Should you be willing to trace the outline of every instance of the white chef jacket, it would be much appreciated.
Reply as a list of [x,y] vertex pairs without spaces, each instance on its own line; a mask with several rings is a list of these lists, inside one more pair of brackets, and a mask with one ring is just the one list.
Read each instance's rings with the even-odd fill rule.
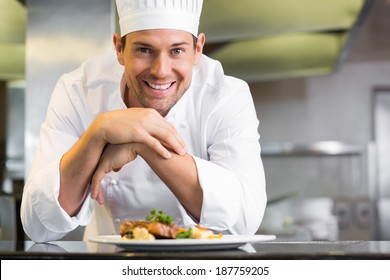
[[[124,81],[123,76],[124,68],[117,61],[115,52],[110,52],[85,62],[76,70],[61,77],[56,86],[49,104],[46,118],[41,127],[39,144],[24,190],[21,209],[22,224],[27,235],[36,242],[42,242],[59,239],[77,227],[89,224],[93,215],[96,219],[94,225],[96,234],[113,234],[117,233],[121,221],[127,220],[142,219],[153,209],[162,210],[171,215],[177,224],[184,227],[195,224],[195,222],[168,188],[140,156],[123,167],[119,172],[107,173],[101,185],[105,201],[104,206],[109,222],[102,222],[102,218],[95,214],[102,211],[89,196],[85,200],[77,216],[71,217],[60,207],[58,200],[60,176],[59,171],[60,159],[82,135],[97,116],[103,112],[126,108],[123,98]],[[219,232],[235,234],[254,234],[258,228],[264,213],[266,202],[265,179],[260,153],[258,126],[259,124],[248,85],[244,81],[231,77],[225,76],[220,63],[203,55],[199,64],[194,67],[191,86],[165,118],[174,126],[185,142],[189,153],[194,159],[203,193],[203,202],[199,224]]]

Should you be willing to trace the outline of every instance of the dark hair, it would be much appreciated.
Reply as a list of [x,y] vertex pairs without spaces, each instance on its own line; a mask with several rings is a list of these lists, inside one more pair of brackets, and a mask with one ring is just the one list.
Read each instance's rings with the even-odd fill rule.
[[[121,36],[122,49],[124,49],[126,44],[126,35],[122,37]],[[192,34],[193,40],[193,46],[195,50],[197,42],[197,37],[193,35]]]

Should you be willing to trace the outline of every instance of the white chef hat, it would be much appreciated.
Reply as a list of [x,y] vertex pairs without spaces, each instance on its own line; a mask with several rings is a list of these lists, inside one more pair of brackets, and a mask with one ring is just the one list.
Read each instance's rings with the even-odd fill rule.
[[131,32],[150,29],[174,29],[188,31],[197,37],[198,35],[199,20],[201,12],[203,0],[116,0],[116,2],[119,18],[119,22],[121,37]]

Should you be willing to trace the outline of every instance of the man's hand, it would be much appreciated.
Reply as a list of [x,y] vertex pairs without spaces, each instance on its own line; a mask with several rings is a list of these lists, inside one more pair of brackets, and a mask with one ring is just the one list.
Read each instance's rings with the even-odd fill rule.
[[101,157],[97,167],[92,177],[91,184],[91,198],[96,199],[99,204],[104,204],[104,198],[101,192],[100,183],[103,179],[106,174],[112,171],[118,172],[124,165],[132,161],[137,157],[137,153],[136,148],[138,144],[118,144],[116,145],[110,144],[106,146],[106,147]]
[[128,109],[113,111],[101,114],[93,124],[98,126],[103,132],[102,136],[106,143],[113,144],[138,143],[144,144],[165,158],[170,158],[171,156],[170,150],[175,152],[180,155],[185,155],[185,144],[174,127],[165,120],[156,110],[147,108],[130,108]]

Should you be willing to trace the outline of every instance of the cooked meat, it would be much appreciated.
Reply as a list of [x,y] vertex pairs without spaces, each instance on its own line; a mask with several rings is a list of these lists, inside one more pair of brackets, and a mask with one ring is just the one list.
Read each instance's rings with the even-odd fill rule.
[[121,223],[120,226],[120,234],[122,237],[126,235],[133,235],[133,230],[137,227],[142,227],[147,229],[149,233],[156,237],[158,239],[175,239],[176,237],[176,226],[173,222],[171,225],[164,224],[159,222],[155,222],[139,220],[140,221],[126,221]]

